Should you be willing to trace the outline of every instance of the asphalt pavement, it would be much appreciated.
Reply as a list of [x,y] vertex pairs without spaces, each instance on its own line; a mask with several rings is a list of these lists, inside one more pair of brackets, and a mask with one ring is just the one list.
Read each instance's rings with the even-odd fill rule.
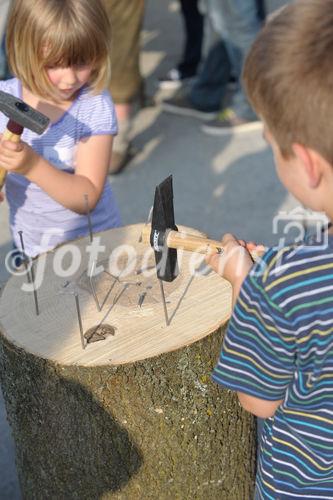
[[[167,114],[161,111],[160,100],[170,95],[157,90],[156,80],[175,64],[179,57],[182,45],[182,26],[177,1],[165,0],[147,0],[145,22],[142,39],[142,70],[146,80],[146,91],[156,104],[141,110],[136,116],[132,133],[134,145],[139,152],[127,168],[119,175],[110,178],[121,210],[123,225],[145,221],[152,202],[155,186],[170,174],[173,174],[176,222],[199,229],[215,239],[219,239],[225,232],[231,232],[242,238],[268,244],[276,242],[277,235],[273,234],[272,223],[274,216],[280,212],[290,210],[297,205],[280,184],[275,173],[272,154],[265,143],[260,132],[235,133],[222,137],[208,136],[200,131],[200,120]],[[20,496],[14,461],[14,448],[0,390],[0,500],[18,500]],[[8,277],[4,265],[4,259],[11,246],[8,225],[8,211],[5,203],[0,208],[0,283]],[[286,2],[279,0],[267,1],[269,12]]]

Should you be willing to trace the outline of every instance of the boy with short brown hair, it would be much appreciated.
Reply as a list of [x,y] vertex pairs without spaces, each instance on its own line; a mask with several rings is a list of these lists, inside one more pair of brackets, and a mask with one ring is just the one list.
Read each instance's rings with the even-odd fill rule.
[[[307,242],[278,249],[269,249],[264,255],[261,262],[254,264],[246,251],[232,235],[226,235],[223,240],[226,250],[224,256],[214,255],[209,259],[210,265],[232,283],[235,307],[224,341],[220,358],[213,374],[213,380],[236,392],[243,407],[255,415],[266,419],[260,445],[260,456],[256,484],[256,497],[262,499],[333,499],[333,232],[331,228],[320,242]],[[333,142],[329,124],[333,111],[333,0],[299,0],[285,7],[267,24],[257,38],[248,56],[244,71],[245,87],[252,105],[264,123],[264,134],[273,151],[278,174],[283,184],[301,203],[315,211],[324,212],[329,219],[333,220]]]

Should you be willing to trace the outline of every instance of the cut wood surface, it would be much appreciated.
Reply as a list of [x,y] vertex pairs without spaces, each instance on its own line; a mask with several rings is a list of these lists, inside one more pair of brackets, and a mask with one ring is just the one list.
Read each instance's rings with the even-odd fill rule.
[[[219,327],[230,317],[231,287],[216,274],[192,276],[191,259],[202,261],[202,256],[191,254],[179,255],[180,273],[175,281],[164,285],[170,324],[166,327],[159,287],[155,273],[152,249],[138,242],[142,224],[106,231],[95,236],[105,248],[98,258],[94,286],[102,311],[98,312],[87,274],[90,239],[81,239],[41,256],[35,264],[36,284],[39,280],[39,270],[44,266],[43,282],[38,290],[40,315],[36,317],[33,294],[20,290],[27,277],[11,277],[0,300],[0,377],[8,416],[16,446],[16,462],[23,498],[27,500],[61,499],[86,500],[100,499],[121,500],[245,500],[253,498],[256,456],[255,420],[239,406],[237,395],[211,382],[211,374],[221,348],[223,329]],[[106,335],[106,339],[91,343],[82,349],[74,293],[78,293],[84,333]],[[81,264],[74,270],[73,251]],[[130,261],[130,273],[125,273],[126,261]],[[59,267],[72,272],[59,274]],[[122,245],[131,255],[126,259]],[[115,258],[109,267],[110,254]],[[102,263],[106,270],[98,272]]]
[[[92,281],[101,310],[97,307],[89,277],[92,267],[89,238],[84,238],[62,246],[39,257],[34,264],[37,286],[41,276],[43,281],[37,291],[40,313],[36,316],[32,292],[22,291],[22,286],[27,283],[27,276],[12,276],[4,288],[0,303],[0,329],[9,342],[35,355],[66,365],[96,366],[109,364],[117,365],[145,359],[189,345],[216,330],[231,316],[231,287],[228,283],[212,271],[204,275],[195,272],[203,258],[197,254],[178,252],[180,272],[175,281],[164,285],[170,324],[166,326],[160,290],[154,267],[154,253],[147,245],[139,242],[142,226],[138,224],[96,234],[93,240],[105,248],[99,253]],[[108,334],[105,339],[87,344],[83,350],[74,293],[78,293],[84,333]],[[180,227],[183,231],[205,236],[194,229]]]

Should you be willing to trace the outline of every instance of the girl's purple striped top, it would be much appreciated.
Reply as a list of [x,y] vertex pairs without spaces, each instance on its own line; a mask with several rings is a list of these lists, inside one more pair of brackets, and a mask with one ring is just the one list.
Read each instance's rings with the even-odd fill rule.
[[[86,216],[78,214],[64,207],[55,201],[35,184],[29,181],[23,176],[19,174],[9,173],[6,182],[6,196],[9,205],[10,221],[10,227],[14,243],[20,249],[19,231],[23,231],[26,254],[33,257],[54,247],[61,243],[87,235],[89,231]],[[75,170],[75,155],[77,146],[80,140],[95,135],[117,135],[117,122],[114,105],[110,95],[106,90],[98,95],[92,95],[88,88],[84,87],[70,107],[59,120],[51,124],[41,136],[26,128],[22,135],[22,140],[28,144],[39,154],[57,168],[73,174]],[[92,224],[94,232],[106,230],[120,225],[120,219],[118,209],[108,180],[106,180],[101,197],[95,208],[91,213]],[[22,89],[21,82],[15,78],[10,80],[0,82],[0,90],[11,94],[22,99]],[[0,113],[0,133],[5,130],[8,119],[4,114]]]

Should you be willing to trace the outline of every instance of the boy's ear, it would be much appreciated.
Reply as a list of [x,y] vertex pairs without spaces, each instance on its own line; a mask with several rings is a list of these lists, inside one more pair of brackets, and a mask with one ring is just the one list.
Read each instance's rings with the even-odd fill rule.
[[296,143],[292,145],[292,149],[294,154],[304,168],[309,184],[309,188],[315,188],[319,185],[322,175],[322,163],[323,159],[317,152],[300,144]]

